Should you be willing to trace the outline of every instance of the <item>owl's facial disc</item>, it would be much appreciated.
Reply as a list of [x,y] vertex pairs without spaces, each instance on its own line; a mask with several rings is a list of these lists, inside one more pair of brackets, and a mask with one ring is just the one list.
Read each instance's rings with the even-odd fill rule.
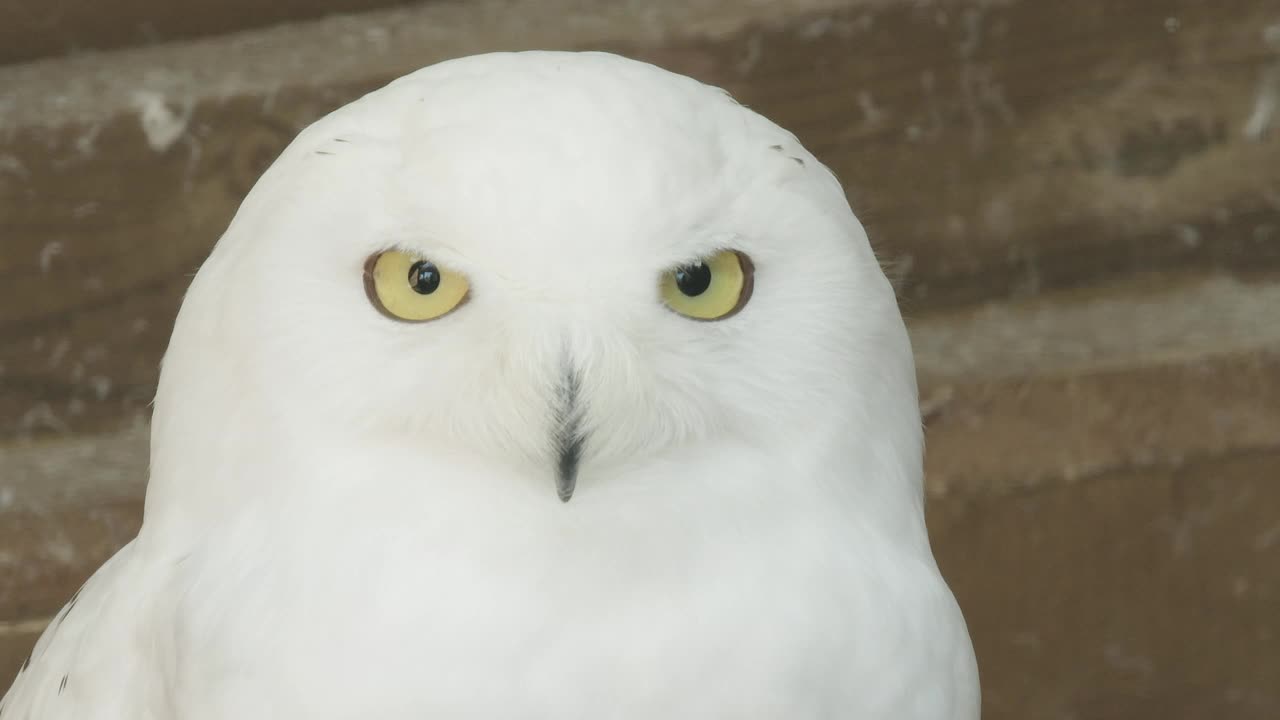
[[[388,249],[371,255],[364,264],[364,287],[371,304],[387,318],[405,323],[423,323],[443,317],[466,303],[470,296],[470,282],[464,274],[411,251]],[[688,320],[711,322],[728,318],[738,313],[751,297],[754,281],[754,265],[746,253],[731,249],[719,249],[695,260],[666,269],[658,277],[654,303]],[[558,380],[550,397],[552,421],[549,430],[550,457],[553,461],[557,496],[565,503],[572,498],[588,437],[583,417],[582,379],[578,364],[566,348],[559,359]]]

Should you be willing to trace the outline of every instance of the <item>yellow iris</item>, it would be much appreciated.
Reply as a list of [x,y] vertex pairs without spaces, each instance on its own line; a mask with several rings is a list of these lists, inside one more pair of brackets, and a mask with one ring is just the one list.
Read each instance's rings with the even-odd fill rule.
[[394,250],[390,250],[371,257],[365,266],[365,289],[374,306],[393,319],[414,322],[423,322],[444,316],[462,304],[468,295],[469,284],[465,276],[420,257]]
[[753,286],[753,266],[747,255],[731,250],[723,250],[701,260],[669,270],[662,276],[660,288],[663,301],[672,310],[691,319],[707,321],[724,319],[738,312],[750,298]]

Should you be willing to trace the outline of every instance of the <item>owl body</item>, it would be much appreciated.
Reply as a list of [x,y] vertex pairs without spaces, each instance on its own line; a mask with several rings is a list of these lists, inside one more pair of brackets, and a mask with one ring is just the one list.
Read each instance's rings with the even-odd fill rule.
[[568,718],[868,718],[972,720],[978,716],[976,669],[964,621],[933,560],[923,520],[922,441],[910,347],[894,296],[838,183],[792,136],[714,89],[650,66],[603,54],[524,53],[471,57],[419,71],[309,127],[259,182],[193,283],[176,323],[157,394],[146,512],[140,536],[97,572],[47,631],[0,709],[0,718]]

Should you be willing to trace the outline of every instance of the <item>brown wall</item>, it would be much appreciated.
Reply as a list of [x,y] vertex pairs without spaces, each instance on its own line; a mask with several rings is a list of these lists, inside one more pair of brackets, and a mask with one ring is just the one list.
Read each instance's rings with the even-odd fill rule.
[[408,4],[410,0],[153,0],[0,0],[0,64],[22,62],[65,54],[167,42],[207,36],[342,13],[351,13]]
[[[1280,718],[1280,112],[1266,103],[1280,101],[1280,7],[1271,0],[1113,0],[1108,2],[799,0],[754,6],[729,0],[624,4],[587,0],[476,0],[386,10],[223,37],[0,68],[0,678],[16,667],[41,625],[91,569],[135,530],[145,469],[145,425],[157,367],[183,288],[259,173],[306,122],[406,71],[455,54],[532,47],[604,48],[628,53],[722,86],[793,131],[838,173],[898,284],[917,350],[929,442],[930,522],[937,554],[967,613],[981,664],[990,718]],[[231,27],[193,19],[194,33]]]

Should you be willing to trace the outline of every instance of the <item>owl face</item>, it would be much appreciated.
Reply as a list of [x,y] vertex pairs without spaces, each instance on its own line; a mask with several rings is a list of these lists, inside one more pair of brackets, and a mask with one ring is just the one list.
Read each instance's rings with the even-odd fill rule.
[[617,470],[676,449],[725,440],[764,448],[784,437],[840,432],[854,442],[884,423],[919,423],[913,409],[889,417],[868,412],[884,396],[915,394],[909,349],[891,290],[837,181],[792,136],[714,89],[644,64],[608,55],[545,54],[474,57],[429,68],[356,102],[306,130],[253,190],[187,299],[204,308],[196,320],[225,352],[236,379],[235,394],[295,433],[474,455],[531,468],[564,500]]

